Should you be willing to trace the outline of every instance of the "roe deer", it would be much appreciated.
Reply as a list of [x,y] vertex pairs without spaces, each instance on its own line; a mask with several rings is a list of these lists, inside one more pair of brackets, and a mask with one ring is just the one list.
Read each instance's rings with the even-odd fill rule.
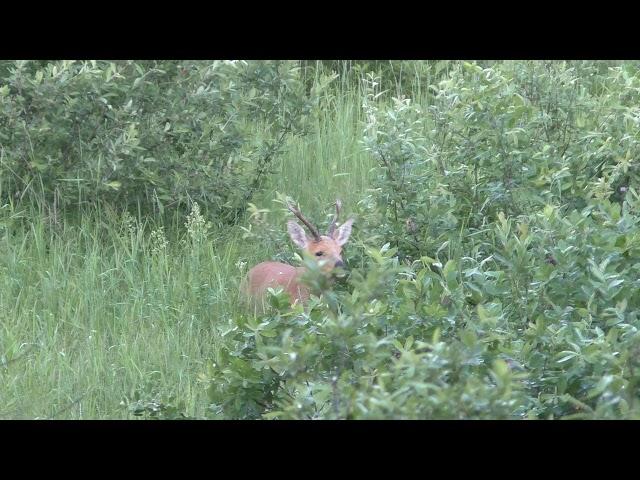
[[[348,220],[336,230],[336,224],[341,208],[341,203],[338,199],[335,204],[336,212],[330,224],[327,235],[320,235],[318,229],[309,222],[302,214],[298,208],[288,205],[289,210],[306,225],[312,236],[308,237],[301,226],[293,220],[288,221],[288,232],[291,239],[295,244],[319,261],[323,261],[320,266],[323,273],[328,274],[336,267],[343,267],[344,265],[341,255],[342,247],[348,240],[351,233],[353,218]],[[292,304],[299,302],[304,304],[309,298],[309,288],[302,283],[302,277],[307,269],[303,267],[294,267],[290,265],[278,262],[263,262],[253,267],[247,274],[242,289],[246,299],[253,303],[255,309],[263,300],[266,289],[280,287],[290,295]]]

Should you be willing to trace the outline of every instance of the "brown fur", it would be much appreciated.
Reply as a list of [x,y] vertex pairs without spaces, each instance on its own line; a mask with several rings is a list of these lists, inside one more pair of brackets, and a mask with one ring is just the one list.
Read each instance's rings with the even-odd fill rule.
[[296,299],[305,303],[309,297],[309,289],[300,282],[300,278],[306,270],[302,267],[295,267],[283,263],[275,262],[263,262],[252,268],[248,273],[245,282],[244,291],[245,295],[253,300],[253,307],[262,307],[259,303],[263,300],[265,292],[269,288],[275,288],[280,287],[291,296],[293,303]]

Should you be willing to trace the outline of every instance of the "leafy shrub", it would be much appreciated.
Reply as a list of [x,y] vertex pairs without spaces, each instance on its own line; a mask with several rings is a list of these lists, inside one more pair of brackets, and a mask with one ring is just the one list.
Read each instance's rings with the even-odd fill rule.
[[484,69],[478,63],[459,62],[449,67],[447,77],[431,87],[435,94],[433,105],[417,105],[408,98],[395,98],[391,104],[378,101],[381,94],[379,80],[372,76],[367,77],[363,106],[367,120],[364,126],[363,145],[379,163],[378,173],[369,197],[362,202],[364,218],[371,218],[372,234],[397,246],[401,255],[415,259],[424,254],[432,254],[448,240],[452,249],[456,230],[472,229],[469,233],[483,231],[487,218],[493,218],[500,211],[517,216],[553,205],[571,209],[583,209],[591,198],[622,201],[629,186],[638,184],[638,168],[634,159],[640,154],[638,140],[638,75],[630,63],[612,67],[594,62],[501,62]]
[[551,206],[524,224],[500,214],[491,227],[492,244],[477,244],[475,257],[451,258],[443,265],[427,257],[406,266],[399,263],[395,248],[367,249],[365,266],[352,270],[348,284],[325,288],[323,300],[314,300],[306,313],[301,307],[291,310],[283,292],[272,292],[273,313],[262,318],[244,317],[231,319],[222,332],[225,348],[200,378],[208,387],[215,415],[230,418],[634,418],[640,417],[638,355],[640,343],[637,300],[639,253],[619,227],[637,224],[638,196],[623,209],[608,201],[564,218]]
[[[516,409],[523,385],[504,360],[491,355],[489,342],[480,341],[474,332],[451,324],[437,292],[420,302],[409,290],[414,288],[422,293],[422,284],[446,285],[446,281],[426,268],[419,269],[420,285],[414,280],[396,280],[403,270],[398,264],[394,250],[386,248],[379,251],[368,251],[369,263],[365,272],[354,273],[351,282],[355,290],[350,294],[325,292],[330,296],[339,295],[341,309],[332,301],[314,303],[308,313],[287,309],[287,299],[276,292],[272,303],[279,310],[274,315],[259,319],[249,318],[231,322],[224,332],[227,347],[201,378],[207,383],[215,411],[223,417],[236,418],[470,418],[508,418]],[[442,341],[443,332],[460,332],[460,339],[448,342]],[[422,311],[438,312],[438,320],[424,319]]]
[[220,221],[234,221],[260,186],[288,136],[302,132],[304,119],[313,105],[315,90],[308,96],[304,94],[296,63],[277,61],[120,62],[88,61],[36,62],[4,62],[0,71],[6,72],[0,80],[0,137],[2,193],[19,199],[44,197],[49,203],[56,201],[60,207],[103,201],[121,206],[136,206],[161,213],[166,206],[183,205],[193,200],[208,206]]
[[326,287],[322,298],[311,303],[308,310],[290,308],[282,292],[272,292],[273,313],[262,318],[232,318],[223,331],[226,346],[200,379],[207,385],[216,417],[238,418],[640,418],[638,300],[640,252],[637,246],[640,199],[638,192],[637,84],[640,75],[627,64],[609,66],[595,62],[505,62],[482,65],[460,62],[434,88],[435,102],[426,109],[404,97],[382,102],[375,76],[367,78],[363,146],[380,164],[370,192],[359,204],[352,250],[345,257],[352,270],[347,283]]

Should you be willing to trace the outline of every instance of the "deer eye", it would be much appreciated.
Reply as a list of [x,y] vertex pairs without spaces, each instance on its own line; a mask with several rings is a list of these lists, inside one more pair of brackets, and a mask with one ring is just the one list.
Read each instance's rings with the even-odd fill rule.
[[321,256],[325,253],[321,251],[320,252],[316,252],[315,255],[317,256]]

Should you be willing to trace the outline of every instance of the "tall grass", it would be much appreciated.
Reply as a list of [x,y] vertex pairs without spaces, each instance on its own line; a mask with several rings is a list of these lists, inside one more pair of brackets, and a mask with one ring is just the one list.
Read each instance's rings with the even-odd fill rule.
[[312,214],[327,212],[328,204],[340,196],[346,207],[359,199],[359,194],[367,188],[373,164],[371,158],[361,149],[361,93],[359,89],[350,89],[338,79],[335,87],[322,100],[317,116],[312,120],[308,134],[291,139],[275,174],[269,178],[262,193],[256,198],[256,202],[262,202],[266,209],[277,191],[288,194],[297,200]]
[[51,227],[35,212],[28,212],[29,224],[3,236],[0,257],[3,273],[0,283],[0,341],[3,354],[1,371],[3,387],[0,391],[0,416],[14,418],[123,418],[127,413],[120,403],[137,395],[176,396],[186,401],[186,407],[196,415],[201,394],[194,381],[204,361],[215,356],[217,342],[214,324],[229,312],[228,292],[232,290],[233,262],[237,243],[190,245],[185,238],[168,243],[165,251],[152,252],[152,245],[142,226],[131,222],[119,222],[113,216],[99,219],[98,212],[84,216],[79,224]]

